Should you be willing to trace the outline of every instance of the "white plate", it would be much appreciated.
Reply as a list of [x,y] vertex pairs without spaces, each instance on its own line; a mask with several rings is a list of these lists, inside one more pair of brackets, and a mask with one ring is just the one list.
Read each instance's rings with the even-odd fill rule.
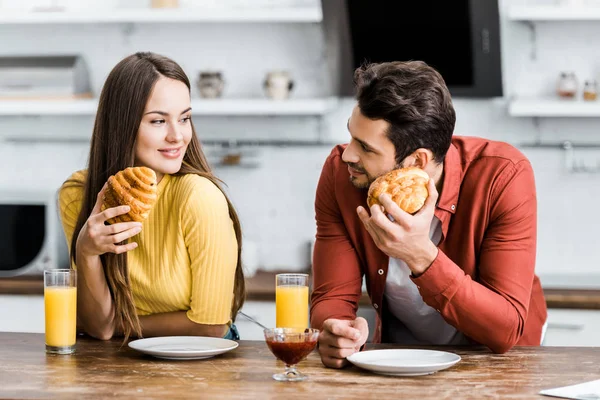
[[238,343],[234,341],[226,339],[210,337],[188,336],[172,336],[168,337],[158,337],[135,340],[130,342],[129,347],[143,353],[151,355],[158,358],[176,360],[189,360],[209,358],[229,351],[238,347]]
[[359,352],[355,353],[347,358],[350,362],[359,367],[380,374],[398,376],[414,376],[431,374],[450,367],[460,361],[461,357],[456,354],[442,351],[424,350],[396,349],[388,350],[374,350]]

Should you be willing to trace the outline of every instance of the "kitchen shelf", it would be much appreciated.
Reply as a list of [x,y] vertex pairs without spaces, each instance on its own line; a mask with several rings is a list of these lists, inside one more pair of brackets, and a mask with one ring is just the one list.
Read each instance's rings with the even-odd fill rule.
[[[258,98],[220,99],[192,99],[193,116],[318,116],[328,113],[337,103],[337,98],[304,98],[281,100],[274,100]],[[49,116],[68,115],[94,115],[97,109],[97,100],[55,100],[51,101],[31,100],[0,100],[0,116],[40,116],[45,115]]]
[[550,97],[516,97],[509,102],[508,113],[514,117],[600,117],[600,101],[587,101],[572,99],[562,99]]
[[337,104],[337,100],[334,96],[329,98],[294,98],[285,100],[255,99],[226,99],[204,100],[192,100],[193,115],[212,115],[265,116],[271,115],[282,116],[294,116],[311,115],[316,116],[325,114],[334,108]]
[[514,6],[509,8],[508,13],[508,19],[515,21],[570,21],[593,20],[600,20],[600,6]]
[[322,11],[320,7],[234,8],[222,8],[189,8],[167,9],[114,9],[83,11],[42,11],[20,12],[3,11],[0,15],[0,24],[71,24],[104,23],[208,23],[212,22],[225,23],[229,22],[234,23],[292,22],[297,23],[318,23],[322,21]]

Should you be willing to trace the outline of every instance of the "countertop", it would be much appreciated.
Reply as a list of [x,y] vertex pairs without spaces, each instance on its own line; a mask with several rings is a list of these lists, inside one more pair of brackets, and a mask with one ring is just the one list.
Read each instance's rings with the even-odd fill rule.
[[[340,370],[324,368],[317,353],[313,352],[297,366],[299,370],[310,377],[307,381],[290,383],[278,382],[272,379],[272,374],[283,371],[283,364],[275,359],[263,341],[241,341],[238,348],[210,359],[190,361],[172,361],[153,358],[134,351],[117,340],[101,341],[78,336],[76,353],[67,356],[47,355],[44,351],[44,334],[0,333],[0,398],[52,398],[69,399],[138,398],[153,399],[198,398],[306,399],[323,398],[339,399],[392,398],[446,399],[465,398],[541,399],[540,390],[581,383],[597,379],[600,374],[600,348],[552,347],[516,347],[502,355],[494,354],[481,347],[426,347],[432,349],[452,352],[461,356],[461,361],[449,368],[430,375],[414,377],[392,377],[377,375],[353,366]],[[368,345],[366,350],[388,348],[408,348],[394,345]]]
[[[548,287],[544,288],[544,293],[548,308],[577,309],[600,310],[600,288],[581,288],[573,284],[573,288],[565,287],[560,288]],[[247,295],[247,300],[264,301],[275,301],[275,272],[258,271],[254,276],[246,279]],[[22,276],[23,277],[7,278],[0,279],[0,294],[15,294],[38,295],[43,294],[43,281],[41,276],[32,276],[28,277]],[[360,304],[369,305],[370,301],[367,294],[365,292],[360,300]]]

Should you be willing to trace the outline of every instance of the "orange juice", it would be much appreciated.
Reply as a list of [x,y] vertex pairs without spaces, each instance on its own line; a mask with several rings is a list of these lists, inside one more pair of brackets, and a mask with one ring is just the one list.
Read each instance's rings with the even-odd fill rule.
[[45,337],[46,345],[56,347],[63,347],[76,345],[76,310],[77,296],[76,287],[60,286],[53,286],[44,288],[45,314]]
[[286,285],[280,285],[276,287],[276,327],[293,328],[297,328],[304,329],[308,328],[308,317],[309,311],[308,300],[308,286]]

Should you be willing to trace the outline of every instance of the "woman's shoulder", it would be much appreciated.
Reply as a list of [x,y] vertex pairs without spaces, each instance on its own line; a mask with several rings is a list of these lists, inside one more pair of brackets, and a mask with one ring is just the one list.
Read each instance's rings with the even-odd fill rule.
[[177,200],[184,203],[188,202],[205,204],[210,203],[227,203],[224,195],[220,188],[209,178],[196,174],[192,173],[178,176],[173,176],[172,178],[175,189]]
[[71,174],[62,184],[58,192],[58,201],[61,214],[63,221],[69,221],[73,226],[79,214],[81,208],[84,195],[84,185],[87,174],[86,170],[80,170]]
[[82,198],[85,181],[87,175],[87,170],[79,170],[72,173],[62,184],[59,189],[59,198],[64,199],[73,200]]
[[63,186],[67,186],[70,184],[76,184],[83,185],[85,182],[86,177],[87,179],[87,169],[81,169],[83,170],[78,170],[70,174],[67,178],[63,183],[61,187]]

